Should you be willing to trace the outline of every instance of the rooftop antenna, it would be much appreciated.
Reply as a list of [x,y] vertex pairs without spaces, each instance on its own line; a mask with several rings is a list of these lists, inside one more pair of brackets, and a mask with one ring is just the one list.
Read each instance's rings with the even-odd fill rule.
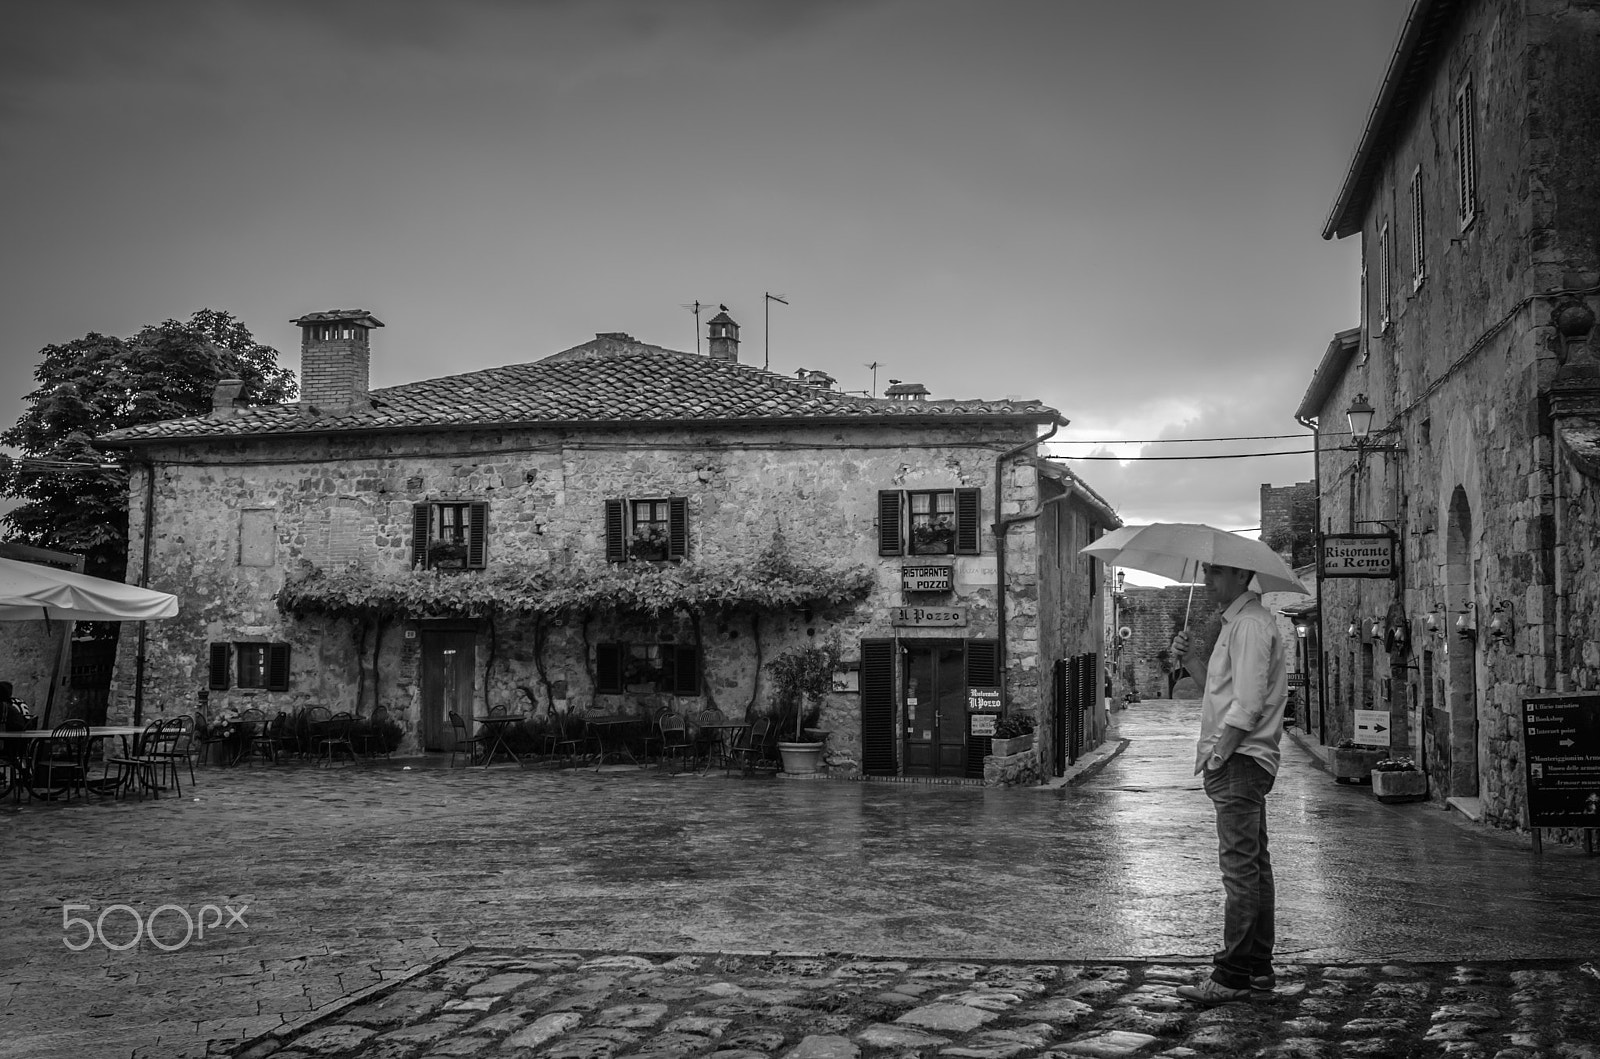
[[701,340],[700,313],[702,309],[709,309],[709,304],[696,301],[689,303],[680,303],[680,308],[692,310],[695,320],[695,348],[698,355],[701,351],[700,338]]
[[877,389],[877,372],[880,367],[887,366],[875,361],[864,365],[872,371],[872,384],[868,395],[874,397],[878,396]]
[[790,305],[783,295],[764,292],[764,370],[770,370],[770,304],[773,300],[786,305]]

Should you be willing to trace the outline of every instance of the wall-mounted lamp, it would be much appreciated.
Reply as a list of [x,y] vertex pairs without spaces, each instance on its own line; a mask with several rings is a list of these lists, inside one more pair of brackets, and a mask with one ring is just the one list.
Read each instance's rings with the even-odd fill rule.
[[1308,636],[1309,627],[1306,622],[1302,621],[1295,624],[1296,636],[1302,640]]
[[1125,588],[1125,582],[1126,576],[1125,571],[1118,570],[1115,577],[1115,591],[1119,593],[1123,592]]
[[1375,618],[1371,621],[1369,633],[1371,638],[1375,640],[1379,639],[1382,634],[1383,625],[1380,619]]
[[1359,631],[1357,623],[1353,620],[1352,620],[1347,629],[1348,636],[1352,639],[1359,638]]
[[1474,642],[1476,641],[1477,630],[1475,620],[1475,603],[1468,602],[1455,623],[1457,635],[1462,638]]
[[[1374,444],[1371,425],[1376,411],[1363,394],[1358,393],[1346,412],[1355,451],[1364,455],[1370,452],[1399,453],[1404,451],[1403,447],[1395,444]],[[1378,432],[1380,437],[1390,432],[1393,428]]]
[[1433,611],[1429,611],[1426,618],[1424,630],[1426,634],[1430,635],[1436,638],[1441,638],[1445,635],[1444,624],[1437,612]]
[[1514,624],[1513,619],[1512,606],[1510,600],[1501,600],[1494,605],[1492,618],[1489,627],[1489,633],[1495,642],[1510,645],[1513,639]]

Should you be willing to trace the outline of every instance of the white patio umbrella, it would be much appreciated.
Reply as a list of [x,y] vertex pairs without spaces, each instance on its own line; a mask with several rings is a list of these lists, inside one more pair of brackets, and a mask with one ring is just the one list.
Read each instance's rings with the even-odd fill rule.
[[1132,568],[1191,583],[1190,600],[1192,604],[1193,586],[1203,562],[1254,571],[1254,582],[1261,591],[1280,591],[1311,594],[1280,556],[1263,542],[1202,524],[1158,523],[1140,526],[1124,526],[1105,535],[1079,551],[1114,566]]
[[178,601],[175,595],[43,565],[0,557],[0,620],[133,621],[170,618],[178,614]]

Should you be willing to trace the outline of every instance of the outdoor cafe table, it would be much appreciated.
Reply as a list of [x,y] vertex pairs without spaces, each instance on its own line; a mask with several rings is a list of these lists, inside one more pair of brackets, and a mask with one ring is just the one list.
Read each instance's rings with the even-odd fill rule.
[[[51,738],[54,734],[54,729],[35,729],[23,731],[0,731],[0,745],[14,742],[29,752],[14,756],[9,753],[10,747],[4,746],[7,753],[3,755],[11,765],[8,775],[12,782],[0,790],[0,794],[8,793],[11,785],[25,784],[29,778],[28,772],[32,757],[31,748],[26,745],[34,741]],[[145,730],[142,726],[121,725],[89,726],[87,735],[90,740],[111,737],[122,737],[125,754],[129,751],[127,745],[129,738],[143,734]]]
[[694,722],[695,727],[712,735],[712,739],[707,755],[706,772],[712,767],[714,758],[720,757],[726,769],[730,765],[732,758],[731,749],[738,732],[749,727],[748,722],[725,720],[727,721]]
[[480,716],[473,718],[476,722],[488,729],[489,737],[486,747],[483,767],[488,768],[497,749],[502,751],[513,759],[520,767],[525,767],[505,739],[505,732],[511,726],[522,722],[527,718],[527,714],[494,714],[487,716]]
[[622,732],[624,728],[641,722],[642,718],[633,715],[618,714],[614,715],[594,715],[584,717],[584,721],[593,729],[600,750],[596,766],[597,771],[603,764],[608,755],[615,758],[626,756],[634,765],[641,765],[628,746]]

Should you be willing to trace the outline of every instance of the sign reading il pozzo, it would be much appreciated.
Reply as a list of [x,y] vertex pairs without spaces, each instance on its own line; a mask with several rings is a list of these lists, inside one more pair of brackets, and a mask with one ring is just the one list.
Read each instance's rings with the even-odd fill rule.
[[894,626],[923,627],[962,627],[967,625],[967,615],[965,607],[953,606],[905,606],[890,609],[891,621]]
[[1352,577],[1373,578],[1392,578],[1396,576],[1396,537],[1391,534],[1345,534],[1323,536],[1321,562],[1322,577],[1327,578]]
[[931,564],[929,565],[907,565],[902,567],[903,590],[919,592],[949,592],[953,586],[953,566],[949,564]]

